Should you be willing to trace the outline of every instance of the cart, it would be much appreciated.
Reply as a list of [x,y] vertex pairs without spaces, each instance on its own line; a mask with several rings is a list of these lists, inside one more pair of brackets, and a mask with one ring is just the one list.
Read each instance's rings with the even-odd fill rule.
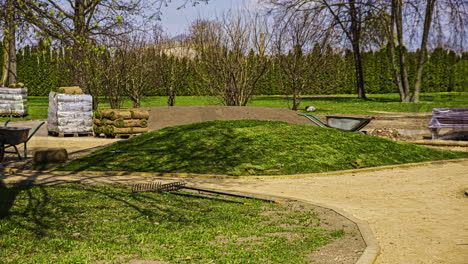
[[368,125],[373,118],[359,118],[355,117],[335,116],[326,116],[328,122],[324,122],[314,115],[308,114],[297,113],[298,115],[306,117],[308,119],[318,126],[321,127],[329,127],[347,131],[357,132],[361,129]]
[[[11,153],[16,154],[20,160],[27,158],[27,142],[29,141],[45,122],[41,122],[35,129],[31,135],[28,134],[31,128],[11,127],[7,127],[10,120],[5,122],[4,126],[0,126],[0,164],[4,158],[6,153]],[[24,144],[24,157],[22,157],[18,149],[17,145],[21,145],[19,144]],[[6,151],[6,150],[13,147],[14,151]]]

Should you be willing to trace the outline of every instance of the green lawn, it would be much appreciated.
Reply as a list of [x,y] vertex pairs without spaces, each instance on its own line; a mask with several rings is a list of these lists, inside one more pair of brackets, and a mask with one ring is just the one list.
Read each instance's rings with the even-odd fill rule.
[[255,202],[251,205],[245,205],[151,192],[133,193],[124,187],[92,186],[74,184],[58,186],[7,187],[0,182],[0,263],[124,263],[130,260],[164,261],[160,263],[260,263],[309,263],[308,255],[319,247],[343,236],[356,236],[341,230],[321,229],[319,217],[316,212],[286,205]]
[[[368,100],[355,99],[355,95],[334,95],[318,97],[305,96],[300,107],[301,111],[306,106],[311,105],[316,107],[319,114],[339,113],[360,114],[378,114],[371,111],[406,112],[431,112],[433,108],[455,108],[468,107],[468,93],[422,93],[420,103],[400,103],[398,94],[372,94],[368,95]],[[28,97],[29,103],[29,111],[30,115],[24,118],[13,118],[16,120],[26,120],[47,119],[48,97],[32,97]],[[285,96],[255,96],[248,106],[259,106],[268,107],[289,108],[291,104]],[[195,105],[222,105],[218,98],[206,96],[179,96],[176,100],[176,105],[180,106]],[[167,106],[167,97],[161,96],[149,96],[142,99],[142,107]],[[101,98],[100,108],[111,108],[105,99]],[[132,103],[128,100],[124,100],[123,107],[132,107]],[[8,120],[4,116],[0,121]]]
[[468,157],[468,153],[438,150],[401,142],[397,142],[381,138],[329,128],[323,128],[307,125],[298,125],[281,122],[250,120],[238,120],[234,121],[213,121],[183,125],[150,132],[109,146],[80,159],[74,160],[58,169],[62,170],[81,171],[135,171],[158,172],[183,172],[213,174],[244,175],[274,175],[321,172],[415,162]]

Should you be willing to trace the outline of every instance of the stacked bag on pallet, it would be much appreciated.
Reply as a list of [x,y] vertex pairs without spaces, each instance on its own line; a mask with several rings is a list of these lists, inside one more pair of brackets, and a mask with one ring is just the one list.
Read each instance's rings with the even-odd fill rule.
[[27,97],[28,89],[24,88],[22,83],[21,83],[10,85],[9,88],[0,87],[0,116],[18,116],[20,117],[28,115],[28,108]]
[[106,110],[95,111],[94,126],[94,131],[96,135],[104,134],[106,136],[127,135],[138,134],[143,133],[148,131],[148,124],[149,112],[139,109],[106,109]]
[[50,92],[49,97],[48,122],[48,131],[52,134],[70,134],[74,133],[83,134],[89,134],[93,132],[93,127],[92,96],[83,93],[79,87],[65,87],[63,88],[59,88],[58,92]]

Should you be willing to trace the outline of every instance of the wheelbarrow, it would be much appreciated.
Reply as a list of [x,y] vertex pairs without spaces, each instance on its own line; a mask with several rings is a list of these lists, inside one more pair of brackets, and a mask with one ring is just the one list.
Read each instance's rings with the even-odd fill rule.
[[[0,126],[0,164],[4,158],[6,153],[11,153],[16,154],[20,160],[27,158],[27,144],[28,142],[40,128],[46,122],[41,122],[35,129],[31,135],[28,134],[31,128],[11,127],[7,127],[10,120],[5,122],[4,126]],[[17,145],[21,145],[19,144],[24,144],[24,156],[22,157],[18,149]],[[13,147],[14,151],[6,151],[6,150]]]
[[359,118],[355,117],[335,116],[326,116],[327,120],[326,123],[314,115],[308,114],[297,113],[298,115],[306,117],[308,119],[318,126],[321,127],[329,127],[347,131],[357,132],[361,129],[368,125],[373,118]]

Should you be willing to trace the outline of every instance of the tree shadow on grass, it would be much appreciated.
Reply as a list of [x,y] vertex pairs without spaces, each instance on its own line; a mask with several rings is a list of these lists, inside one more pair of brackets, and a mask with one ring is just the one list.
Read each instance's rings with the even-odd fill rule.
[[4,219],[9,217],[9,214],[10,210],[13,206],[16,199],[16,198],[21,191],[25,191],[29,189],[31,187],[27,185],[14,185],[10,187],[6,186],[3,181],[0,180],[0,219]]
[[[23,230],[27,230],[38,236],[43,236],[48,228],[48,224],[43,217],[46,211],[46,207],[49,202],[49,194],[42,186],[38,186],[34,192],[32,190],[33,186],[29,180],[21,181],[7,186],[0,179],[0,221],[4,220],[5,221],[13,222],[15,227],[21,228]],[[14,208],[19,200],[25,201],[27,203],[20,208],[22,209]],[[23,219],[25,218],[29,219],[26,221],[18,221],[18,219]]]
[[119,142],[109,147],[96,152],[79,160],[72,161],[66,166],[76,172],[88,170],[148,171],[155,172],[181,172],[204,173],[224,174],[237,168],[242,164],[254,161],[261,155],[262,150],[252,146],[253,140],[233,128],[223,126],[219,128],[217,121],[198,123],[146,133],[142,135],[123,142]]
[[[104,218],[120,218],[124,221],[131,221],[135,219],[141,219],[148,224],[163,220],[179,224],[193,223],[193,211],[200,207],[198,201],[194,199],[187,199],[183,200],[175,196],[167,195],[159,195],[144,193],[133,193],[124,187],[108,187],[68,183],[67,185],[53,186],[22,184],[6,185],[0,180],[0,222],[4,222],[0,229],[0,233],[16,237],[19,241],[28,237],[32,239],[47,239],[54,238],[80,240],[79,237],[73,237],[70,230],[81,230],[88,229],[90,222],[99,222],[99,218],[93,216],[100,214],[102,210],[111,210]],[[195,221],[210,221],[201,218]],[[19,233],[13,230],[22,230]],[[60,192],[57,188],[62,188]]]

